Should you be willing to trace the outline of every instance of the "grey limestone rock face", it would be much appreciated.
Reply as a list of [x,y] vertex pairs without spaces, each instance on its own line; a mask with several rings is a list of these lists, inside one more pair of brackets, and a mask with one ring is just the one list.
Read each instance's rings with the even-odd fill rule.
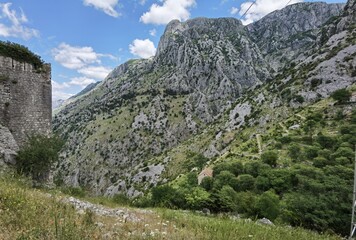
[[268,225],[274,226],[273,222],[266,218],[263,218],[256,221],[257,224]]
[[338,24],[337,25],[337,31],[339,32],[346,29],[347,28],[355,28],[356,22],[356,0],[349,0],[346,5],[343,13],[342,18]]
[[7,128],[0,125],[0,169],[2,165],[4,167],[7,167],[3,164],[12,165],[16,164],[16,153],[19,149],[19,148],[14,138],[11,133]]
[[203,121],[210,122],[213,118],[213,116],[219,113],[228,100],[234,100],[242,94],[243,90],[264,82],[271,77],[268,64],[264,59],[255,43],[250,40],[244,27],[239,20],[232,18],[221,18],[215,19],[199,18],[182,22],[175,20],[168,24],[165,32],[161,38],[156,56],[154,58],[154,68],[160,68],[164,66],[169,66],[175,69],[174,73],[164,76],[164,85],[171,90],[178,92],[186,92],[190,93],[192,105],[197,110],[196,114],[200,116]]
[[307,51],[315,42],[318,32],[318,28],[327,22],[331,17],[340,15],[345,4],[328,4],[319,2],[317,3],[299,3],[288,6],[281,10],[278,10],[267,15],[267,16],[260,20],[247,26],[246,27],[252,39],[256,42],[265,58],[270,63],[274,70],[278,70],[291,60],[304,59],[307,55]]

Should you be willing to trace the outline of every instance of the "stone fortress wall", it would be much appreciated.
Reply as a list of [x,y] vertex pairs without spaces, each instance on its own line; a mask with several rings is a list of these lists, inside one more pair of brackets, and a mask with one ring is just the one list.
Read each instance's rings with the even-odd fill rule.
[[31,64],[19,62],[8,57],[0,56],[0,124],[8,128],[19,145],[23,145],[28,135],[35,134],[50,134],[51,132],[52,111],[51,106],[52,102],[51,95],[51,68],[50,64],[44,64],[41,71],[36,70]]

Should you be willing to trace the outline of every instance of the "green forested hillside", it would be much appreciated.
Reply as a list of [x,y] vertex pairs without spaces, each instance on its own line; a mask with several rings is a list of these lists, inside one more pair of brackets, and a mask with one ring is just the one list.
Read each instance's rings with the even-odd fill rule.
[[[331,230],[341,234],[347,234],[349,230],[348,222],[351,216],[350,209],[352,200],[354,152],[354,147],[356,143],[356,111],[352,103],[341,103],[329,98],[320,101],[292,114],[287,118],[276,123],[266,124],[264,131],[258,131],[253,127],[247,128],[235,135],[230,144],[230,149],[222,156],[213,161],[208,165],[214,170],[213,177],[204,178],[201,185],[197,185],[197,172],[193,171],[178,178],[169,184],[158,187],[152,190],[151,204],[159,206],[194,209],[208,208],[217,211],[237,212],[246,217],[265,217],[275,221],[322,231]],[[193,157],[189,159],[189,165],[198,167],[202,158]],[[256,134],[251,133],[256,130]]]

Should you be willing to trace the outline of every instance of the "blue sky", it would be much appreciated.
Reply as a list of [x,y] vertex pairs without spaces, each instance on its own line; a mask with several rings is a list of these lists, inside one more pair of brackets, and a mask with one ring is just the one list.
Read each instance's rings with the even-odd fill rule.
[[[196,17],[232,17],[241,18],[242,13],[251,5],[251,1],[235,0],[62,0],[58,1],[50,0],[0,0],[0,40],[7,40],[25,45],[31,50],[39,55],[47,62],[52,63],[53,99],[64,99],[78,92],[90,83],[102,80],[113,68],[126,61],[133,58],[147,58],[153,55],[166,25],[171,19],[178,19],[182,21]],[[257,0],[246,16],[242,19],[245,24],[255,21],[272,11],[286,6],[288,2],[292,3],[300,2],[304,0]],[[328,0],[327,3],[346,2],[346,0]]]

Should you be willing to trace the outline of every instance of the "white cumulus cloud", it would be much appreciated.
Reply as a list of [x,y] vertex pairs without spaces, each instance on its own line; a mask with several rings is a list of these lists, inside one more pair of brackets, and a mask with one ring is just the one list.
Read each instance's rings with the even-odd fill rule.
[[85,6],[92,6],[97,9],[103,11],[108,15],[113,17],[117,17],[120,16],[120,12],[119,14],[115,9],[115,7],[119,4],[118,0],[84,0],[83,2]]
[[81,90],[88,85],[95,82],[99,80],[102,80],[113,70],[110,68],[102,65],[101,58],[106,57],[112,60],[116,60],[117,58],[109,54],[103,54],[95,52],[93,48],[85,46],[84,47],[78,46],[72,46],[66,43],[62,43],[57,47],[52,50],[52,54],[55,60],[63,66],[69,69],[76,71],[80,75],[76,77],[69,78],[65,76],[60,76],[60,77],[68,80],[60,83],[58,82],[52,81],[52,91],[53,99],[65,99],[73,95],[69,92],[74,92],[78,90],[79,86]]
[[74,94],[68,92],[74,92],[76,91],[78,86],[82,89],[83,89],[90,84],[96,82],[96,80],[82,76],[80,77],[75,77],[71,78],[71,81],[67,82],[62,82],[62,83],[52,80],[52,99],[55,100],[62,99],[66,99],[74,95]]
[[53,91],[57,91],[65,89],[69,87],[71,86],[69,84],[65,82],[63,83],[59,83],[55,81],[52,80],[52,89]]
[[232,7],[230,11],[230,14],[233,15],[237,14],[239,11],[239,9],[235,7]]
[[[242,21],[245,25],[249,24],[260,19],[269,13],[276,10],[284,8],[288,2],[289,1],[283,0],[257,0],[254,5],[250,8],[248,12]],[[248,1],[250,2],[245,2],[241,4],[239,14],[243,15],[251,5],[253,2]],[[293,0],[289,2],[289,4],[293,4],[295,3],[302,2],[305,0]]]
[[162,5],[155,4],[151,5],[149,11],[145,13],[140,17],[140,21],[146,24],[152,23],[153,24],[161,24],[163,25],[168,23],[172,20],[177,19],[181,21],[185,21],[185,20],[189,19],[190,15],[189,11],[191,7],[195,6],[196,2],[195,0],[162,0]]
[[7,37],[16,37],[21,38],[27,40],[33,37],[38,37],[39,35],[39,31],[35,29],[27,27],[25,25],[28,21],[28,19],[22,10],[22,8],[20,13],[16,12],[15,10],[11,10],[12,3],[0,3],[0,20],[3,21],[0,25],[0,36]]
[[76,77],[72,78],[70,82],[67,84],[79,86],[83,89],[84,88],[90,84],[94,83],[97,81],[95,80],[90,78],[84,77]]
[[70,85],[67,83],[59,83],[55,81],[52,80],[52,99],[55,100],[62,99],[66,99],[72,96],[74,94],[67,93],[67,92],[63,90],[66,89],[70,88]]
[[152,36],[156,36],[157,32],[157,30],[155,29],[153,29],[149,31],[149,34]]
[[58,47],[52,50],[52,53],[54,57],[55,61],[59,62],[61,65],[67,68],[72,69],[78,69],[83,67],[89,64],[96,63],[100,63],[100,54],[98,54],[90,47],[83,47],[71,46],[65,43],[61,43]]
[[107,67],[101,66],[87,66],[89,67],[82,68],[78,70],[78,72],[89,78],[95,78],[93,79],[103,80],[112,70],[112,69]]
[[143,40],[137,39],[135,39],[129,46],[130,52],[134,55],[138,56],[142,58],[148,58],[155,55],[156,51],[156,49],[153,42],[148,39]]

